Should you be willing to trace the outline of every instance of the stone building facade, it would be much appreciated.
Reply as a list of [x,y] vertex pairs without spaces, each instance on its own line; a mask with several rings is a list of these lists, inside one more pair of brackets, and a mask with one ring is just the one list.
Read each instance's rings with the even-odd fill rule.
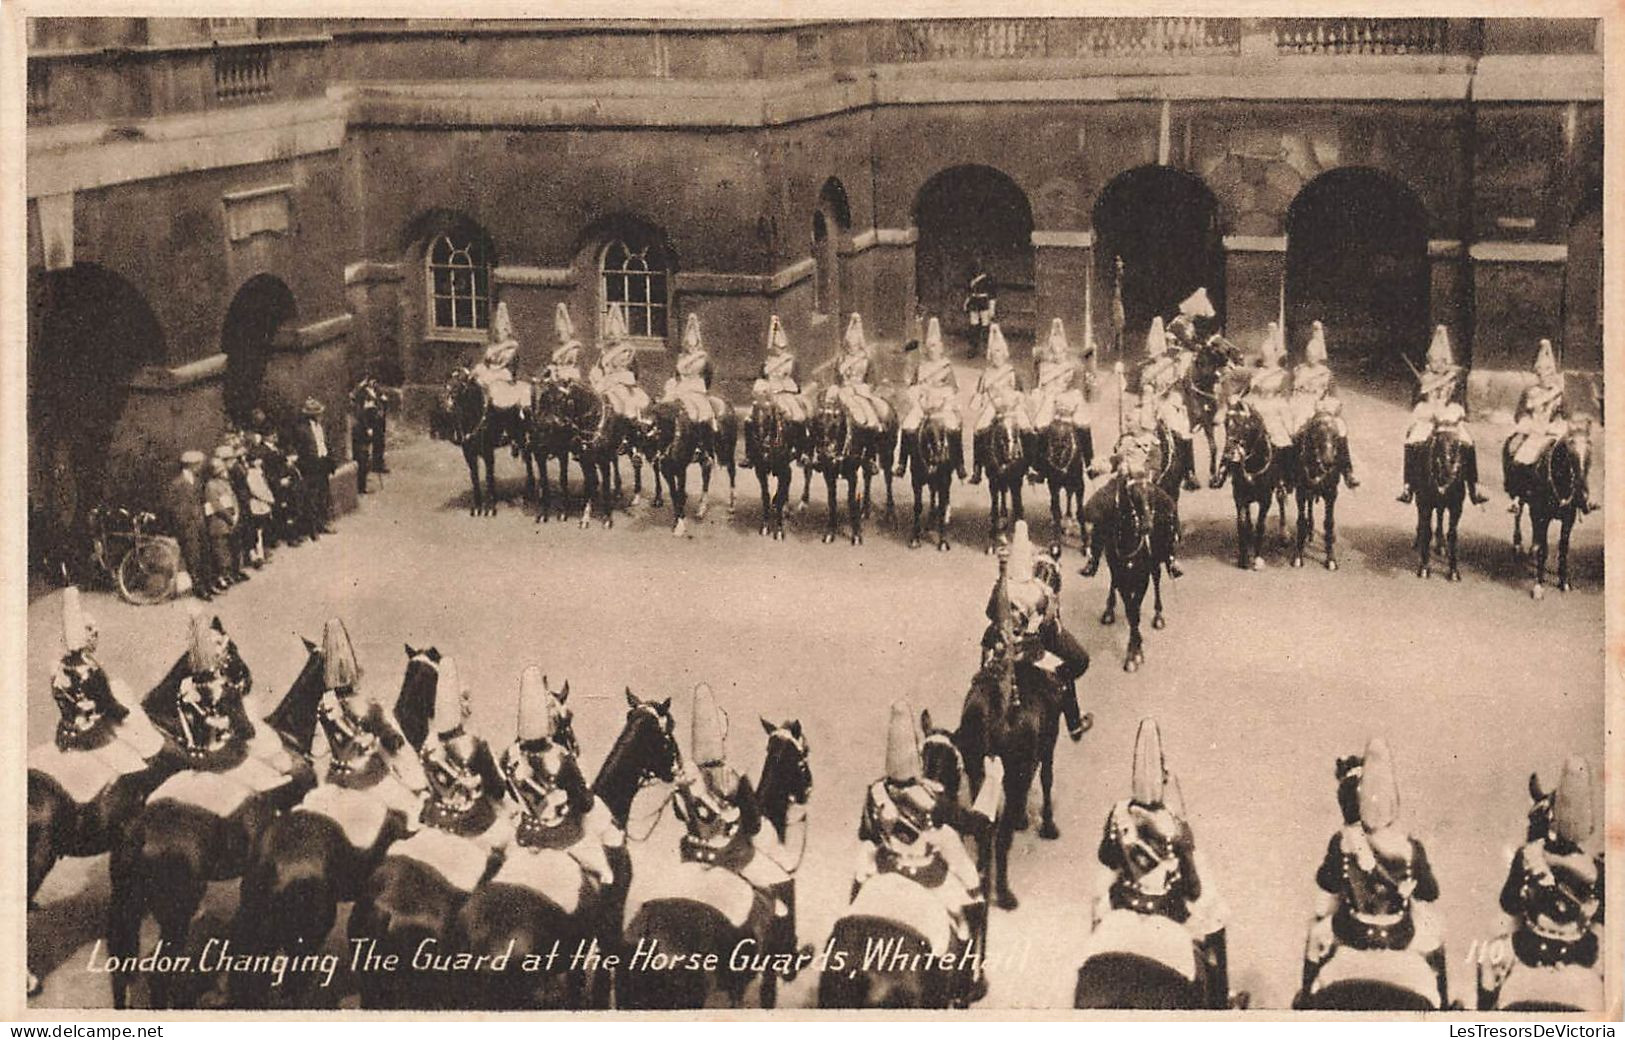
[[366,370],[424,389],[479,352],[495,303],[509,304],[529,370],[553,347],[553,306],[567,302],[584,341],[597,341],[607,300],[628,302],[650,383],[665,377],[687,313],[697,313],[725,381],[736,387],[755,370],[771,313],[813,368],[834,352],[847,313],[862,312],[871,337],[894,345],[910,334],[917,305],[957,335],[968,268],[979,259],[998,280],[1000,317],[1019,351],[1053,317],[1065,318],[1074,344],[1136,351],[1148,321],[1198,285],[1207,285],[1232,339],[1252,347],[1268,321],[1284,318],[1294,353],[1315,318],[1326,322],[1334,364],[1390,377],[1421,357],[1432,325],[1448,325],[1481,409],[1505,401],[1545,335],[1574,373],[1601,369],[1602,30],[1595,20],[1103,18],[714,23],[54,18],[29,23],[28,137],[31,489],[79,474],[76,498],[117,492],[257,401],[284,408],[313,395],[338,409],[350,380]]

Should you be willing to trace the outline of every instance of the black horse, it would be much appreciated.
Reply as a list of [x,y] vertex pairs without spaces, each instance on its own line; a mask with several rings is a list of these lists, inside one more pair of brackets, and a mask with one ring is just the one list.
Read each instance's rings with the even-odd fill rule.
[[1294,452],[1295,472],[1294,477],[1297,511],[1296,541],[1291,563],[1293,567],[1303,567],[1305,544],[1311,540],[1314,523],[1314,510],[1317,500],[1323,506],[1324,567],[1333,572],[1338,566],[1335,556],[1335,513],[1341,470],[1339,435],[1333,418],[1316,414],[1296,436]]
[[1428,578],[1431,574],[1431,555],[1433,551],[1443,551],[1447,554],[1448,580],[1458,583],[1461,579],[1458,567],[1458,528],[1466,494],[1465,465],[1466,445],[1458,433],[1449,429],[1434,429],[1425,445],[1421,486],[1415,489],[1417,519],[1414,546],[1419,555],[1417,577]]
[[644,451],[655,471],[654,508],[663,506],[662,479],[670,493],[674,515],[673,534],[678,537],[686,535],[687,495],[687,476],[689,468],[696,463],[701,467],[701,499],[695,517],[703,519],[709,507],[709,487],[714,463],[722,465],[728,473],[729,483],[728,509],[731,515],[735,507],[736,457],[739,423],[733,408],[723,408],[714,425],[692,420],[680,401],[657,402],[652,409],[652,421],[644,436]]
[[957,454],[953,440],[960,433],[949,428],[938,415],[923,418],[918,437],[910,440],[911,448],[909,457],[904,460],[909,471],[913,492],[913,527],[908,547],[916,548],[921,544],[923,493],[928,491],[929,503],[928,527],[936,530],[938,551],[949,551],[951,547],[948,537],[948,520]]
[[[461,447],[471,478],[471,515],[494,515],[498,498],[495,486],[494,460],[497,449],[506,446],[525,462],[527,498],[534,490],[535,478],[527,443],[527,418],[524,407],[494,407],[487,392],[470,370],[460,367],[453,372],[442,394],[441,416],[432,423],[431,432],[440,431],[448,439]],[[485,468],[485,489],[482,497],[479,464],[482,460]]]
[[1024,519],[1022,492],[1029,465],[1021,429],[1010,411],[1001,409],[995,416],[992,427],[976,439],[985,453],[981,461],[986,477],[990,500],[989,541],[987,552],[992,553],[1008,526],[1013,529],[1013,523]]
[[[612,884],[601,888],[582,879],[572,907],[561,906],[557,894],[549,895],[528,882],[531,873],[541,876],[549,871],[527,872],[517,858],[554,857],[564,876],[581,873],[565,851],[511,849],[502,870],[473,893],[458,913],[459,945],[476,956],[513,951],[506,970],[477,973],[460,1006],[489,1010],[608,1008],[610,974],[605,970],[571,966],[569,958],[558,959],[555,971],[524,963],[527,955],[546,955],[556,942],[561,950],[587,949],[596,941],[602,954],[618,955],[621,947],[620,925],[633,866],[624,846],[604,850],[615,877]],[[591,789],[623,828],[635,794],[647,783],[673,779],[680,757],[673,737],[668,702],[644,702],[628,693],[628,709],[623,730],[605,759]]]
[[1580,493],[1586,486],[1591,454],[1591,423],[1571,422],[1567,434],[1543,450],[1534,464],[1518,474],[1509,459],[1506,474],[1507,489],[1516,499],[1513,540],[1514,553],[1522,553],[1521,522],[1525,506],[1530,514],[1530,545],[1534,554],[1535,580],[1531,593],[1536,600],[1544,597],[1548,547],[1549,526],[1554,519],[1560,523],[1557,572],[1559,592],[1570,590],[1568,556],[1571,534],[1578,514]]
[[1110,485],[1112,496],[1105,531],[1095,530],[1091,536],[1104,538],[1110,578],[1107,606],[1101,617],[1102,625],[1112,625],[1116,619],[1114,596],[1121,595],[1130,633],[1123,670],[1134,673],[1145,660],[1140,625],[1141,607],[1148,585],[1153,588],[1154,608],[1152,627],[1159,630],[1166,626],[1160,592],[1161,572],[1173,553],[1178,539],[1178,521],[1172,497],[1149,479],[1115,477]]
[[[822,540],[825,544],[835,542],[838,532],[837,482],[843,479],[847,482],[847,504],[851,530],[851,545],[863,544],[863,518],[869,514],[868,503],[874,468],[883,469],[885,476],[888,518],[893,514],[892,479],[891,469],[898,437],[898,427],[894,409],[887,409],[879,429],[855,423],[845,407],[833,399],[826,399],[810,422],[811,459],[808,467],[824,476],[828,506],[828,525]],[[859,486],[860,480],[862,484],[861,505]]]
[[[747,464],[755,471],[761,491],[762,505],[761,535],[780,540],[784,538],[784,513],[793,482],[792,463],[805,455],[808,449],[806,423],[791,419],[780,407],[771,402],[759,400],[754,404],[745,425],[745,448]],[[774,481],[773,492],[769,493],[769,478]]]
[[1183,381],[1182,389],[1192,427],[1202,429],[1209,448],[1210,478],[1216,475],[1220,459],[1216,436],[1221,414],[1228,398],[1226,378],[1241,363],[1242,353],[1238,346],[1215,334],[1198,347]]
[[583,472],[585,500],[579,526],[584,529],[590,526],[593,507],[597,503],[600,521],[606,529],[613,527],[613,508],[622,490],[619,466],[620,455],[631,454],[634,480],[634,505],[642,496],[642,456],[631,449],[635,440],[633,420],[619,413],[601,395],[592,395],[582,416],[583,426],[576,441],[575,450]]
[[369,377],[360,381],[351,391],[349,398],[352,414],[352,423],[350,432],[352,456],[357,465],[357,489],[360,494],[368,493],[369,473],[388,473],[385,463],[386,417],[389,397],[384,385]]
[[1242,569],[1262,570],[1269,502],[1274,498],[1284,531],[1285,513],[1285,484],[1289,471],[1289,453],[1277,448],[1271,441],[1262,416],[1251,406],[1238,402],[1230,407],[1226,417],[1226,442],[1223,454],[1223,467],[1210,483],[1212,487],[1218,487],[1229,479],[1236,511],[1238,566]]
[[[546,522],[550,519],[566,520],[570,509],[569,465],[572,454],[581,459],[583,441],[595,427],[596,410],[603,406],[586,387],[576,382],[547,379],[533,384],[526,444],[528,459],[534,459],[539,484],[536,522]],[[556,461],[559,469],[560,498],[555,510],[548,470],[550,461]],[[583,457],[581,463],[585,479],[588,464]]]
[[1086,472],[1094,463],[1092,430],[1086,426],[1078,426],[1068,419],[1055,419],[1038,435],[1036,457],[1031,460],[1032,469],[1048,485],[1052,520],[1052,534],[1048,549],[1053,556],[1059,557],[1063,533],[1063,494],[1065,498],[1064,517],[1078,516],[1086,493]]

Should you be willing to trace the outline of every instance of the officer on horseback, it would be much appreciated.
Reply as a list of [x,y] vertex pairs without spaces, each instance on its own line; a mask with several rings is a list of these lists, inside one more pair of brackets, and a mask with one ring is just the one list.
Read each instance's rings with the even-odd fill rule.
[[695,688],[690,747],[693,766],[686,766],[678,778],[674,808],[687,829],[679,845],[682,860],[722,868],[739,876],[772,903],[772,918],[764,944],[766,953],[792,953],[796,951],[795,879],[784,867],[759,851],[755,842],[763,826],[757,794],[749,779],[726,762],[727,715],[717,704],[709,684],[701,683]]
[[[947,794],[941,785],[923,776],[917,716],[905,702],[892,703],[887,734],[886,775],[869,786],[859,826],[860,857],[852,888],[854,899],[865,881],[880,873],[897,873],[936,894],[949,918],[956,938],[963,944],[986,936],[987,909],[978,872],[957,829],[985,829],[994,814],[998,795],[1002,789],[1003,765],[997,758],[989,759],[980,802],[969,811],[978,819],[965,819],[966,814]],[[974,958],[965,982],[972,1002],[986,992],[981,956]]]
[[775,314],[771,317],[766,354],[757,379],[753,383],[753,394],[757,400],[775,405],[787,420],[794,422],[805,422],[807,418],[807,403],[801,395],[798,360],[792,350],[779,317]]
[[1476,447],[1465,421],[1465,409],[1459,400],[1465,392],[1464,370],[1455,364],[1446,327],[1440,324],[1436,328],[1427,352],[1425,370],[1418,374],[1419,389],[1411,423],[1406,432],[1404,454],[1404,487],[1397,500],[1407,504],[1413,500],[1415,489],[1425,477],[1426,445],[1435,432],[1444,432],[1458,440],[1463,450],[1463,474],[1471,500],[1477,505],[1489,500],[1479,492]]
[[1508,920],[1508,936],[1490,945],[1485,959],[1490,991],[1499,990],[1516,961],[1532,968],[1570,965],[1592,970],[1597,965],[1604,906],[1604,855],[1589,848],[1595,831],[1593,790],[1589,767],[1583,757],[1568,758],[1557,788],[1550,795],[1545,826],[1516,852],[1499,900]]
[[[1279,325],[1271,321],[1260,348],[1260,359],[1238,404],[1250,406],[1262,421],[1270,443],[1276,452],[1289,458],[1283,472],[1293,472],[1291,456],[1294,445],[1294,427],[1291,396],[1291,375],[1284,366],[1286,351],[1284,336]],[[1223,471],[1211,483],[1215,488],[1223,483]]]
[[1315,880],[1322,891],[1307,941],[1304,969],[1305,992],[1339,944],[1353,949],[1411,951],[1422,955],[1436,973],[1441,1006],[1447,1003],[1446,963],[1441,930],[1431,907],[1440,891],[1422,844],[1398,826],[1399,798],[1391,752],[1383,739],[1373,737],[1358,763],[1339,763],[1343,785],[1354,785],[1354,799],[1344,799],[1345,826],[1332,838]]
[[[906,472],[907,460],[913,457],[921,425],[927,414],[938,418],[949,433],[957,474],[963,480],[965,476],[960,416],[952,405],[958,393],[957,380],[951,360],[947,357],[938,318],[932,316],[928,323],[923,345],[924,355],[916,364],[905,393],[907,404],[900,426],[903,449],[893,475],[900,477]],[[995,324],[989,335],[988,347],[990,360],[995,352],[995,339],[1004,356],[1003,365],[1008,369],[1008,353]]]
[[1354,474],[1349,449],[1347,425],[1342,416],[1342,407],[1331,371],[1327,365],[1327,352],[1323,324],[1317,320],[1312,323],[1311,337],[1305,348],[1303,361],[1292,369],[1290,411],[1295,434],[1299,434],[1318,416],[1329,422],[1337,437],[1339,463],[1346,485],[1352,490],[1360,485]]
[[980,484],[988,451],[989,433],[996,418],[1003,414],[1014,418],[1023,441],[1024,452],[1032,452],[1033,424],[1025,407],[1023,380],[1011,363],[1008,345],[997,323],[989,327],[985,364],[970,401],[969,413],[972,417],[975,447],[973,452],[974,472],[969,483]]
[[[870,430],[882,430],[884,416],[889,414],[889,407],[875,392],[869,383],[871,360],[860,314],[853,312],[843,338],[842,351],[836,360],[834,384],[826,391],[825,400],[841,403],[852,423]],[[873,464],[869,463],[869,471],[874,473]]]
[[[1515,413],[1515,430],[1504,443],[1503,460],[1509,493],[1513,500],[1508,511],[1516,514],[1528,492],[1533,469],[1545,451],[1569,433],[1568,412],[1564,398],[1563,374],[1557,365],[1551,341],[1542,338],[1533,368],[1537,381],[1522,392]],[[1584,474],[1579,474],[1580,484],[1576,491],[1576,505],[1584,513],[1592,510],[1584,483]]]
[[504,786],[488,743],[468,730],[467,723],[472,711],[468,691],[461,683],[455,659],[449,656],[442,658],[430,731],[420,752],[428,796],[420,821],[425,825],[460,836],[480,839],[494,847],[507,844],[505,821],[495,813],[495,802]]
[[1179,303],[1177,314],[1167,323],[1167,332],[1179,342],[1182,350],[1193,351],[1199,347],[1200,337],[1197,320],[1209,321],[1218,315],[1204,287],[1199,287]]
[[1224,1008],[1229,1001],[1225,910],[1195,850],[1193,833],[1188,823],[1177,780],[1167,771],[1159,727],[1153,718],[1143,718],[1139,724],[1134,752],[1130,799],[1117,802],[1108,813],[1098,854],[1099,861],[1110,873],[1107,891],[1096,900],[1095,921],[1104,916],[1104,908],[1166,917],[1186,927],[1207,965],[1208,1007]]
[[686,320],[681,351],[676,360],[676,373],[665,384],[661,401],[679,401],[692,421],[707,424],[715,435],[719,430],[718,419],[726,404],[709,393],[714,372],[710,357],[704,345],[698,314],[690,313]]
[[[1010,568],[1012,574],[1030,566],[1034,579],[1049,590],[1049,595],[1043,599],[1038,639],[1043,651],[1055,657],[1058,663],[1053,672],[1062,692],[1061,706],[1071,740],[1078,743],[1092,723],[1081,714],[1075,682],[1087,672],[1091,657],[1075,635],[1062,624],[1060,613],[1060,569],[1051,557],[1033,552],[1025,520],[1017,520],[1014,526],[1010,548]],[[986,613],[989,623],[982,640],[984,659],[999,648],[1001,636],[1000,621],[1000,588],[997,579],[989,595]],[[1020,587],[1020,581],[1012,583],[1012,589]]]
[[[1113,475],[1087,498],[1082,511],[1081,524],[1087,535],[1089,558],[1079,574],[1090,578],[1098,572],[1101,556],[1111,538],[1116,512],[1113,506],[1126,483],[1145,482],[1149,499],[1154,510],[1173,524],[1177,533],[1179,525],[1177,507],[1170,496],[1149,479],[1153,460],[1160,456],[1161,445],[1153,430],[1131,423],[1114,448],[1109,461]],[[1170,548],[1165,564],[1170,577],[1183,577],[1183,572],[1178,563],[1175,549]]]
[[1192,359],[1189,353],[1182,349],[1178,339],[1167,335],[1161,317],[1152,320],[1146,339],[1147,359],[1140,369],[1140,426],[1152,430],[1160,423],[1173,438],[1185,490],[1194,491],[1198,489],[1195,477],[1191,422],[1184,396],[1184,380]]
[[[648,394],[639,384],[636,363],[636,350],[628,335],[623,305],[613,303],[606,314],[605,346],[589,375],[590,386],[605,398],[613,409],[624,417],[636,421],[642,419],[651,402]],[[570,324],[567,308],[562,302],[558,305],[557,320],[561,327]]]
[[1037,385],[1030,397],[1033,428],[1043,430],[1056,420],[1071,422],[1081,430],[1089,429],[1089,420],[1085,413],[1085,394],[1075,383],[1081,366],[1071,351],[1062,319],[1056,316],[1052,321],[1048,337],[1036,352],[1037,368]]
[[555,314],[555,327],[560,343],[553,351],[544,372],[544,379],[555,383],[578,384],[583,382],[580,364],[582,345],[578,338],[566,305],[561,301],[557,306]]
[[481,359],[471,370],[476,381],[490,393],[499,384],[513,384],[517,378],[518,350],[519,345],[505,303],[498,304],[492,325],[490,341]]

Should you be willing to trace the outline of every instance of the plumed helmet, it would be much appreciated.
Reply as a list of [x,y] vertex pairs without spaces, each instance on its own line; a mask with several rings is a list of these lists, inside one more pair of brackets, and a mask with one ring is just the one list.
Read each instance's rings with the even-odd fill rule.
[[1006,340],[998,323],[994,322],[990,324],[988,328],[986,349],[989,360],[1008,361],[1010,356],[1009,348]]
[[1588,764],[1582,756],[1572,756],[1565,761],[1561,778],[1553,796],[1552,817],[1552,828],[1557,837],[1575,845],[1584,845],[1594,834],[1594,795]]
[[1539,347],[1533,367],[1534,372],[1544,377],[1556,375],[1558,371],[1553,345],[1549,339],[1540,339]]
[[[557,305],[555,311],[555,329],[560,343],[568,343],[576,338],[576,331],[566,303],[561,301]],[[504,305],[498,305],[500,309]]]
[[919,779],[922,771],[920,748],[921,741],[916,722],[916,715],[906,702],[896,701],[891,704],[887,733],[886,754],[886,779],[901,783]]
[[1054,317],[1052,321],[1046,343],[1046,349],[1051,359],[1058,362],[1065,360],[1070,354],[1070,348],[1063,322],[1060,317]]
[[1305,348],[1305,359],[1312,363],[1325,363],[1328,357],[1323,324],[1318,319],[1312,323],[1310,338]]
[[188,667],[194,674],[217,671],[223,663],[223,641],[217,631],[211,626],[209,618],[200,610],[193,608],[189,620]]
[[1369,831],[1376,831],[1392,826],[1399,816],[1399,795],[1394,764],[1388,745],[1382,738],[1372,738],[1365,751],[1359,785],[1359,810],[1361,823]]
[[711,686],[702,682],[694,690],[693,712],[691,722],[691,753],[696,764],[702,767],[724,763],[726,759],[726,739],[728,727],[727,715],[716,702]]
[[1267,362],[1279,362],[1285,357],[1284,335],[1278,322],[1269,322],[1260,349],[1261,359]]
[[556,702],[539,668],[531,665],[522,672],[518,708],[517,738],[522,744],[553,739],[557,725]]
[[779,315],[775,314],[771,316],[767,340],[768,351],[780,350],[787,351],[790,345]]
[[1441,324],[1436,326],[1425,359],[1430,366],[1447,367],[1454,364],[1453,352],[1446,326]]
[[465,721],[466,689],[463,685],[455,658],[448,655],[441,660],[430,732],[431,736],[444,738],[461,728]]
[[1136,734],[1131,779],[1131,797],[1134,802],[1152,808],[1163,805],[1167,780],[1166,764],[1159,726],[1153,717],[1141,718]]
[[491,326],[490,339],[492,343],[498,343],[517,342],[510,316],[505,302],[499,302],[494,315]]
[[1155,357],[1164,353],[1167,348],[1167,340],[1165,328],[1162,317],[1154,317],[1148,330],[1145,342],[1145,351],[1147,356]]
[[704,348],[703,336],[701,330],[698,313],[691,312],[687,315],[682,340],[682,346],[684,350],[699,350]]
[[606,315],[605,334],[605,341],[612,343],[617,343],[628,338],[628,327],[623,305],[617,304],[610,304]]
[[867,346],[862,319],[859,313],[853,312],[850,316],[846,330],[843,337],[843,345],[849,351],[867,351]]
[[1181,315],[1190,318],[1211,318],[1216,316],[1216,311],[1212,304],[1205,287],[1200,287],[1179,303],[1178,310]]
[[65,651],[72,652],[92,649],[91,624],[82,609],[79,589],[75,586],[69,586],[64,590],[62,615],[63,637]]
[[354,687],[360,680],[360,671],[353,646],[344,623],[337,617],[327,620],[323,630],[324,684],[327,689]]
[[944,345],[940,322],[936,316],[931,316],[928,321],[922,346],[929,350],[934,347],[943,349]]

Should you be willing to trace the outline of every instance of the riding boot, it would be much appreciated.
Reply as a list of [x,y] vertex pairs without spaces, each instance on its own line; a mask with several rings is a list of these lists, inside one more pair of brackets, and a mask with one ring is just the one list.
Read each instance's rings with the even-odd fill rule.
[[1101,556],[1101,540],[1096,532],[1095,536],[1090,538],[1088,550],[1089,554],[1086,564],[1079,572],[1081,576],[1092,577],[1098,572]]
[[986,952],[981,945],[986,932],[988,904],[979,900],[966,906],[963,912],[972,945],[967,947],[965,961],[961,967],[961,984],[964,1002],[967,1007],[986,996],[987,986],[984,963]]
[[1345,484],[1351,490],[1359,487],[1360,483],[1354,472],[1347,436],[1338,438],[1338,460]]
[[1200,486],[1196,481],[1194,463],[1194,446],[1191,438],[1176,437],[1182,473],[1182,485],[1184,490],[1193,492],[1199,490]]
[[919,434],[917,430],[906,430],[901,433],[900,452],[893,473],[893,477],[900,478],[905,476],[910,462],[916,455],[918,450]]
[[1066,683],[1062,689],[1061,708],[1067,725],[1069,738],[1075,743],[1081,742],[1086,730],[1083,724],[1080,704],[1079,704],[1075,679]]
[[1221,928],[1198,941],[1198,946],[1207,962],[1206,980],[1207,984],[1207,1008],[1211,1010],[1223,1010],[1228,1007],[1230,998],[1228,972],[1227,938],[1225,929]]
[[1441,1010],[1449,1008],[1449,1001],[1447,975],[1447,963],[1444,949],[1442,946],[1425,955],[1425,959],[1436,975],[1440,1005]]
[[1402,503],[1409,503],[1413,501],[1415,487],[1420,481],[1419,473],[1421,468],[1423,444],[1406,443],[1404,447],[1403,466],[1403,489],[1397,500]]
[[[983,483],[984,461],[987,454],[988,431],[975,431],[973,435],[973,473],[968,483],[977,484]],[[965,478],[962,464],[959,471],[960,480]]]
[[1489,501],[1488,496],[1482,494],[1478,488],[1478,473],[1476,449],[1476,445],[1466,443],[1463,447],[1463,474],[1471,501],[1477,505],[1483,505]]
[[1321,963],[1305,957],[1302,966],[1302,980],[1300,994],[1307,996],[1318,974]]
[[800,971],[800,953],[806,952],[797,948],[796,901],[796,886],[794,878],[769,887],[768,892],[776,901],[785,907],[783,916],[775,916],[768,939],[768,953],[773,954],[789,954],[794,958],[782,976],[787,981],[794,981]]
[[966,478],[965,457],[962,433],[956,430],[951,432],[953,447],[952,453],[954,460],[956,476],[963,482]]
[[1027,430],[1020,433],[1024,456],[1028,464],[1027,480],[1034,485],[1043,483],[1044,475],[1038,465],[1040,453],[1040,444],[1038,432],[1031,430]]

